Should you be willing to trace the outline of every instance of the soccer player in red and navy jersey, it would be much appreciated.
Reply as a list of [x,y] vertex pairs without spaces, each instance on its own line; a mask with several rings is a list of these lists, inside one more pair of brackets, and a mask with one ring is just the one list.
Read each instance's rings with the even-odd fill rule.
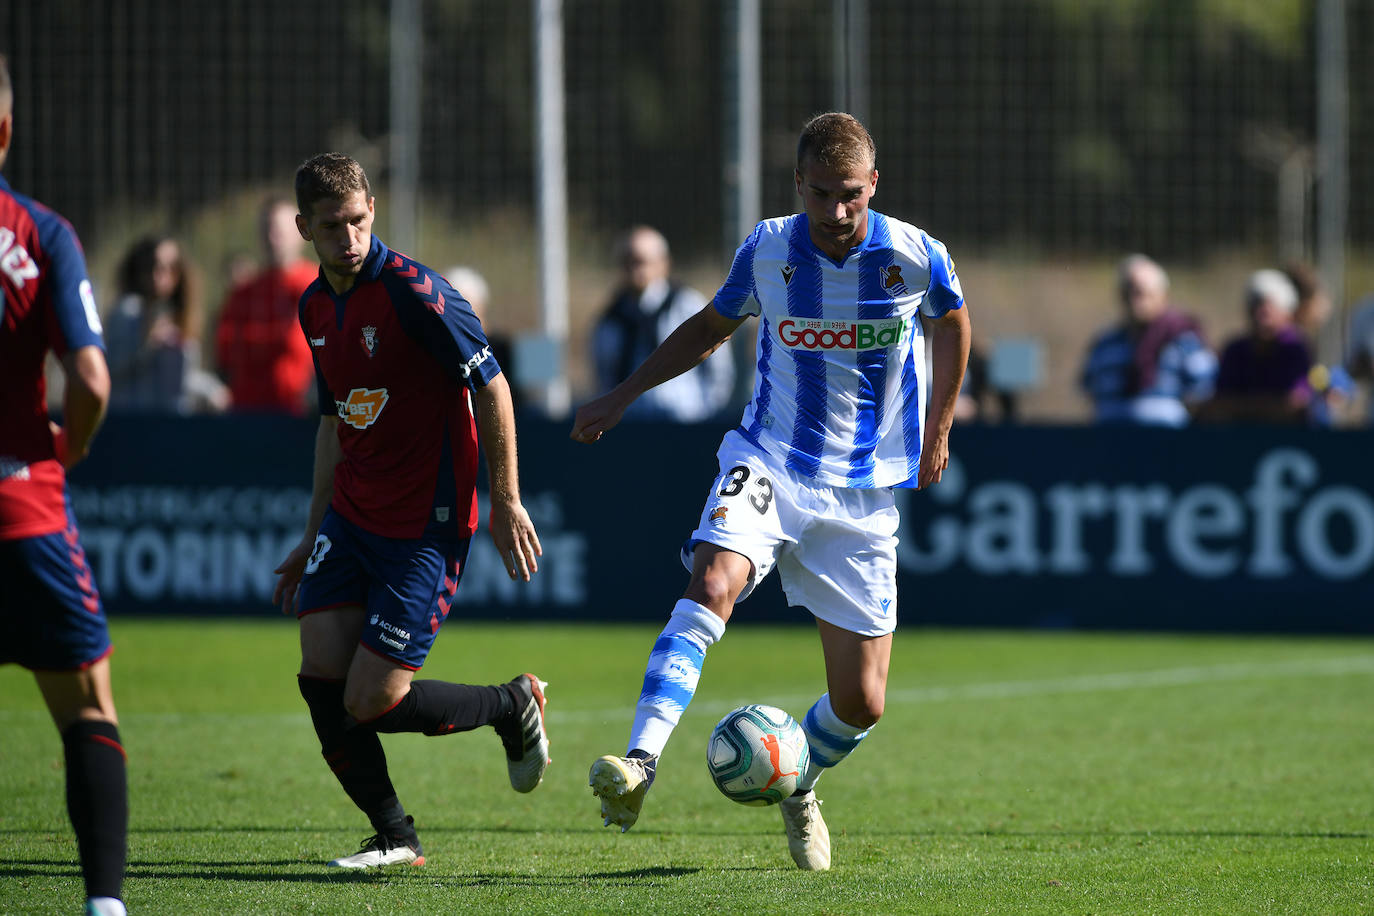
[[356,854],[330,861],[330,867],[353,868],[424,863],[417,832],[392,786],[378,733],[411,732],[440,736],[492,724],[504,745],[512,788],[525,793],[537,787],[548,762],[542,681],[527,672],[502,685],[481,686],[415,679],[449,610],[479,518],[475,489],[479,435],[487,460],[490,491],[489,531],[511,577],[528,581],[543,550],[519,494],[514,421],[509,388],[470,306],[438,273],[388,248],[371,233],[375,206],[367,177],[356,160],[328,152],[306,161],[296,172],[297,226],[319,255],[320,275],[300,299],[300,323],[314,356],[321,416],[316,438],[312,505],[304,538],[281,564],[275,598],[299,617],[302,655],[299,682],[326,760],[352,801],[370,818],[376,832]]
[[[0,413],[7,425],[0,443],[0,625],[7,636],[0,644],[0,664],[14,662],[32,670],[64,744],[68,809],[77,837],[87,896],[86,913],[123,915],[120,897],[126,857],[127,809],[126,769],[110,682],[110,642],[103,607],[82,548],[67,493],[65,470],[86,455],[108,403],[110,385],[99,320],[80,244],[71,226],[57,213],[14,191],[0,176]],[[43,365],[49,351],[57,353],[66,379],[62,427],[48,419]],[[5,57],[0,56],[0,167],[9,153],[13,126],[13,93]]]

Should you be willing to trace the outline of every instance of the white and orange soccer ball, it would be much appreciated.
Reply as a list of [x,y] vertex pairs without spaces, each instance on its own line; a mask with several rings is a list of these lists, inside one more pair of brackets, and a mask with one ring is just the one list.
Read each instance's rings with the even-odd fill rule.
[[741,804],[756,806],[773,805],[794,793],[809,764],[809,749],[805,733],[796,721],[783,710],[768,705],[752,704],[732,710],[716,724],[709,739],[707,751],[708,768],[715,784],[726,797]]

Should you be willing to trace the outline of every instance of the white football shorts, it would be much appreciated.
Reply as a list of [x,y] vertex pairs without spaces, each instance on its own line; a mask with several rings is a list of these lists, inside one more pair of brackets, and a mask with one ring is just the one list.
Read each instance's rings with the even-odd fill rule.
[[720,468],[696,528],[682,549],[682,562],[691,571],[696,544],[707,542],[740,554],[752,561],[754,574],[736,602],[743,601],[776,564],[789,605],[805,607],[815,616],[845,630],[871,637],[892,633],[896,624],[896,552],[899,515],[891,489],[853,489],[818,485],[789,471],[780,460],[753,445],[735,429],[725,435],[717,454]]

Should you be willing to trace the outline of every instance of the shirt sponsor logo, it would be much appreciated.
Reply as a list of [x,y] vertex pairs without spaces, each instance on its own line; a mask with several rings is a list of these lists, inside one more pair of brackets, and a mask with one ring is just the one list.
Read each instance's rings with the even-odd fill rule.
[[888,319],[873,321],[849,321],[799,320],[788,318],[778,324],[778,336],[784,347],[813,351],[836,350],[869,350],[898,346],[906,333],[907,319]]
[[335,402],[340,419],[349,425],[359,430],[366,429],[377,420],[389,398],[387,389],[354,388],[350,391],[346,400]]
[[88,279],[83,279],[78,288],[78,294],[81,301],[89,329],[96,334],[104,333],[100,319],[91,283]]
[[37,279],[39,275],[39,267],[32,259],[24,246],[17,243],[15,231],[7,227],[0,227],[0,269],[13,283],[17,288],[22,289],[28,280]]
[[474,370],[484,362],[491,356],[491,348],[488,346],[482,349],[479,353],[470,358],[462,368],[462,374],[465,379],[469,378]]

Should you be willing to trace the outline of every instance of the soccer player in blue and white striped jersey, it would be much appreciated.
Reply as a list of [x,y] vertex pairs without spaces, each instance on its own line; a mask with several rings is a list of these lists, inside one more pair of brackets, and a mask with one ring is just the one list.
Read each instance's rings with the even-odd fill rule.
[[591,766],[590,784],[601,800],[603,821],[626,830],[636,822],[660,754],[695,690],[706,652],[722,635],[734,608],[776,564],[790,604],[806,607],[818,621],[829,686],[803,718],[812,760],[796,794],[780,805],[793,859],[802,869],[823,870],[831,864],[829,836],[813,789],[821,774],[851,753],[882,715],[896,606],[896,511],[893,487],[923,488],[938,482],[948,462],[948,437],[970,347],[970,323],[953,263],[943,245],[918,228],[868,209],[878,183],[875,146],[865,127],[849,114],[834,112],[813,117],[799,137],[795,181],[803,212],[759,223],[737,253],[728,277],[711,302],[664,341],[624,383],[578,410],[571,438],[590,444],[614,427],[637,396],[701,362],[750,317],[759,318],[756,389],[739,426],[725,436],[718,453],[720,468],[682,557],[692,577],[651,652],[625,756],[604,755]]

